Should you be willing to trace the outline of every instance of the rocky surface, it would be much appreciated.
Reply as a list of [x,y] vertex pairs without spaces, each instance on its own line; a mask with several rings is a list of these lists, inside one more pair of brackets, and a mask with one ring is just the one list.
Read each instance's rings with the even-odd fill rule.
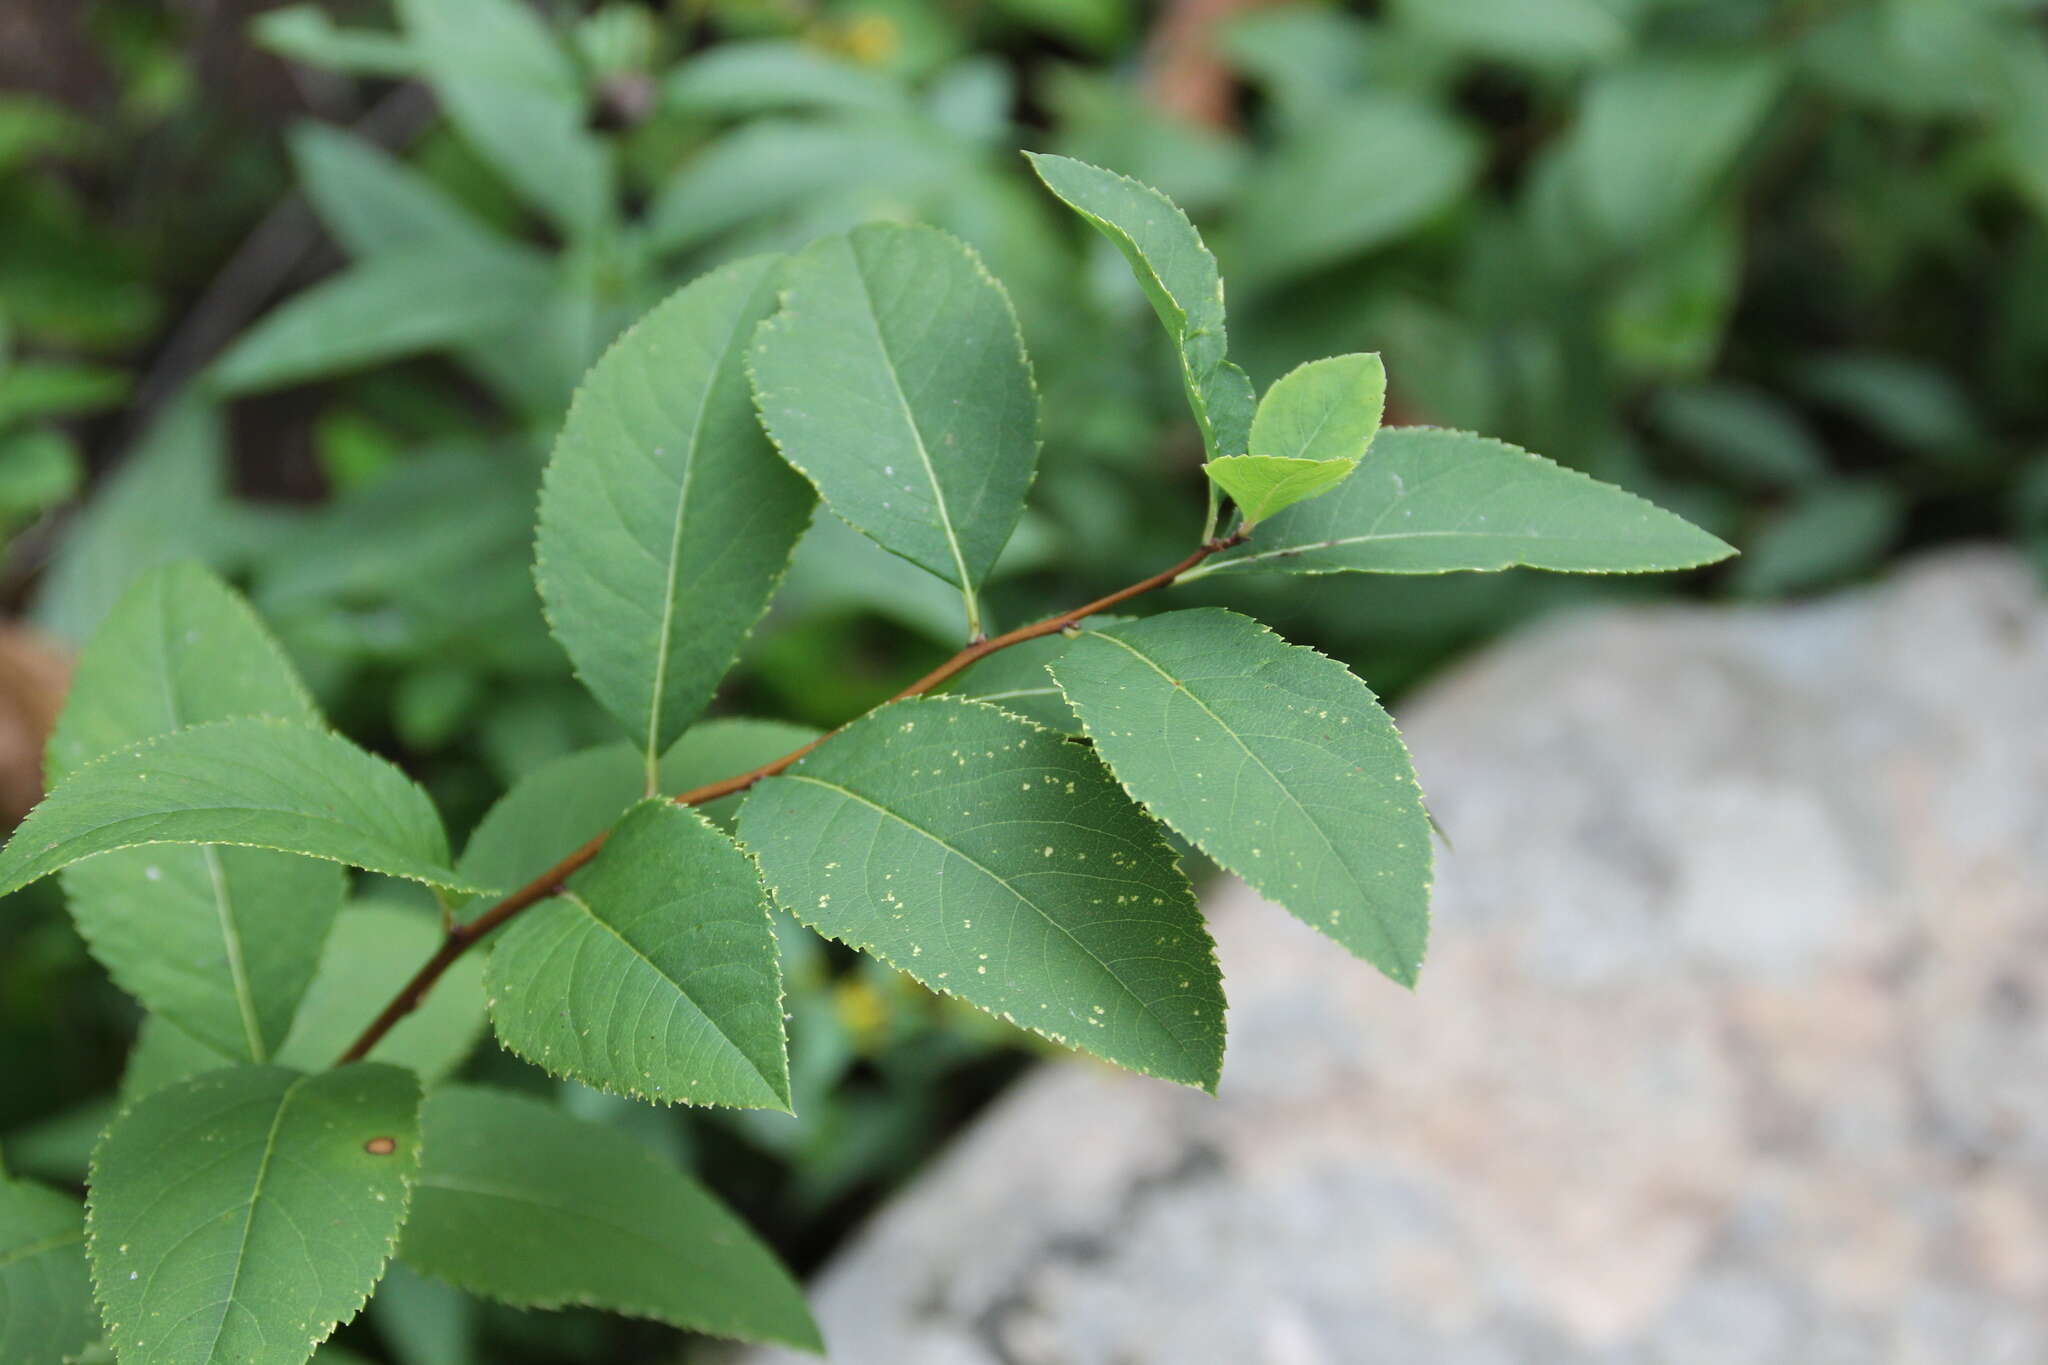
[[1659,608],[1553,622],[1489,652],[1428,691],[1403,717],[1422,777],[1456,850],[1442,856],[1434,948],[1412,998],[1238,886],[1211,904],[1232,1006],[1230,1051],[1218,1100],[1074,1061],[1048,1066],[1014,1091],[844,1253],[816,1288],[838,1365],[1867,1365],[1871,1361],[2023,1365],[2048,1360],[2048,606],[2020,564],[1986,551],[1923,561],[1881,588],[1820,604],[1739,611]]

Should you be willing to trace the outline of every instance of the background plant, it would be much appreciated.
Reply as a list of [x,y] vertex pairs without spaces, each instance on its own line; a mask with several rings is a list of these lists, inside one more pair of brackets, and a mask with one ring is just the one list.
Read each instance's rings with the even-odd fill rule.
[[[1125,585],[1183,554],[1208,487],[1175,353],[1112,246],[1061,214],[1010,150],[1021,143],[1071,152],[1168,188],[1202,221],[1231,278],[1231,350],[1262,389],[1308,355],[1376,350],[1389,356],[1396,416],[1488,429],[1662,500],[1750,549],[1737,570],[1683,580],[1695,592],[1782,593],[1857,575],[1904,548],[1963,535],[2041,533],[2035,327],[2040,26],[2029,5],[1528,3],[1458,25],[1424,5],[1275,7],[1219,31],[1223,80],[1194,80],[1126,6],[716,5],[682,17],[638,5],[499,16],[529,66],[435,42],[425,7],[293,9],[252,30],[289,64],[266,63],[241,42],[233,5],[196,17],[109,5],[77,8],[93,81],[63,77],[66,41],[8,45],[53,98],[12,97],[23,128],[0,172],[0,289],[16,375],[76,370],[89,412],[7,409],[44,455],[7,463],[7,592],[56,632],[83,641],[140,570],[193,556],[245,587],[333,723],[423,781],[459,835],[526,773],[617,734],[547,636],[531,586],[532,516],[540,472],[573,383],[623,324],[703,270],[877,218],[934,222],[975,246],[1012,294],[1044,401],[1044,471],[984,597],[1009,622]],[[802,1265],[1018,1065],[1017,1036],[849,954],[804,948],[786,967],[802,1123],[727,1111],[657,1119],[565,1086],[568,1104],[624,1121],[703,1172]],[[829,727],[884,698],[958,646],[958,593],[820,517],[716,707]],[[136,1020],[81,947],[56,896],[36,887],[11,899],[0,1010],[15,1065],[0,1120],[10,1167],[78,1181]],[[1218,576],[1175,590],[1181,601],[1246,607],[1392,690],[1502,623],[1616,583],[1525,575]],[[536,1320],[386,1286],[373,1317],[385,1348],[403,1354],[418,1319],[506,1355],[618,1357],[621,1330],[570,1316]],[[477,290],[451,315],[404,275],[407,244],[429,240]],[[526,181],[492,119],[540,132],[581,197]],[[1325,235],[1307,242],[1273,205],[1331,183],[1403,187],[1316,206]],[[104,473],[81,511],[61,503],[76,466],[47,436]],[[178,383],[279,293],[284,300],[195,383]],[[464,1074],[527,1086],[533,1078],[486,1048]],[[686,786],[770,755],[750,753],[679,779]],[[296,181],[311,209],[268,204]]]

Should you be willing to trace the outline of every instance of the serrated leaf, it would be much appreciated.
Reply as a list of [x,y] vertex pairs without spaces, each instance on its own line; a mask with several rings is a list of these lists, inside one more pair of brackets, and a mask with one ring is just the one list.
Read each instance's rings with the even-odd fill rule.
[[[381,1002],[392,997],[439,945],[441,935],[434,917],[418,909],[367,899],[344,907],[327,939],[317,971],[276,1058],[279,1064],[311,1071],[327,1067],[364,1028]],[[483,956],[467,953],[455,962],[418,1006],[384,1036],[365,1059],[404,1066],[430,1084],[452,1073],[467,1058],[484,1031]],[[193,1075],[235,1064],[238,1059],[204,1044],[159,1015],[145,1017],[122,1078],[121,1097],[126,1104]]]
[[592,1306],[739,1340],[779,1342],[818,1352],[823,1346],[798,1288],[764,1245],[707,1191],[623,1132],[567,1116],[534,1100],[478,1087],[444,1086],[424,1106],[425,1159],[400,1253],[407,1266],[480,1295],[522,1307]]
[[396,6],[410,51],[441,106],[458,130],[525,199],[573,237],[590,233],[612,213],[613,178],[607,147],[585,127],[586,94],[574,63],[535,11],[515,0],[398,0]]
[[1222,457],[1203,465],[1204,474],[1242,510],[1247,530],[1289,506],[1320,496],[1340,484],[1356,467],[1356,460],[1325,460],[1256,455]]
[[448,870],[447,840],[431,801],[401,771],[330,732],[296,723],[265,718],[244,718],[197,726],[122,750],[77,771],[25,819],[0,857],[0,895],[85,858],[138,845],[203,843],[278,849],[460,891],[477,892]]
[[1216,261],[1185,214],[1160,190],[1069,157],[1027,152],[1026,156],[1046,186],[1113,243],[1128,262],[1175,346],[1189,403],[1203,436],[1208,459],[1243,454],[1255,393],[1243,371],[1225,359],[1227,348],[1223,288]]
[[1211,942],[1184,874],[1157,829],[1127,799],[1089,750],[992,706],[942,697],[894,702],[856,721],[782,775],[757,785],[742,809],[738,828],[780,903],[808,925],[1023,1027],[1143,1073],[1210,1089],[1221,1067],[1224,998]]
[[[86,941],[117,982],[146,1005],[233,1059],[265,1062],[279,1046],[314,970],[345,889],[341,868],[265,849],[203,847],[134,848],[113,852],[68,870],[63,880],[73,917]],[[64,710],[50,742],[46,765],[53,788],[91,760],[192,725],[260,715],[312,725],[319,717],[285,656],[241,598],[200,565],[181,561],[150,571],[115,605],[80,657]]]
[[396,1243],[418,1159],[419,1084],[403,1069],[361,1063],[314,1076],[278,1067],[240,1067],[208,1073],[150,1095],[118,1117],[95,1151],[90,1182],[89,1254],[110,1340],[124,1365],[299,1365],[334,1328],[361,1308]]
[[1734,553],[1724,542],[1641,498],[1513,446],[1469,433],[1417,427],[1384,429],[1358,470],[1329,495],[1285,511],[1260,527],[1250,543],[1212,559],[1186,578],[1231,571],[1434,573],[1526,567],[1572,572],[1644,572],[1690,568],[1714,562]]
[[1220,609],[1196,608],[1082,635],[1052,667],[1055,678],[1118,779],[1143,805],[1231,872],[1402,984],[1413,985],[1426,947],[1432,854],[1429,822],[1407,750],[1369,687],[1334,660],[1288,642],[1250,618]]
[[0,1359],[12,1365],[57,1365],[83,1350],[100,1332],[99,1316],[93,1302],[84,1253],[84,1213],[76,1199],[32,1182],[0,1178]]
[[1020,517],[1039,454],[1037,401],[1019,327],[1006,294],[968,247],[936,229],[875,224],[821,241],[789,260],[781,312],[760,327],[751,357],[755,394],[762,418],[784,457],[814,483],[834,512],[879,544],[971,594],[984,580]]
[[547,473],[540,504],[535,570],[551,624],[583,681],[649,756],[660,753],[700,714],[767,604],[815,505],[811,490],[776,455],[752,412],[744,356],[757,324],[774,310],[778,257],[755,257],[726,267],[682,289],[619,339],[594,368],[575,399]]
[[1384,366],[1378,354],[1358,353],[1330,357],[1305,363],[1274,382],[1260,402],[1252,421],[1249,450],[1257,455],[1319,461],[1363,459],[1381,425],[1386,387]]
[[657,797],[635,807],[615,829],[594,861],[574,876],[561,894],[531,909],[501,932],[490,955],[485,984],[498,1037],[508,1049],[554,1073],[617,1094],[663,1102],[789,1109],[789,1084],[776,947],[758,870],[733,842],[697,813]]
[[544,264],[514,251],[470,251],[455,255],[429,248],[379,254],[298,294],[262,318],[217,360],[207,376],[216,393],[237,395],[279,387],[436,349],[482,340],[528,321],[551,286],[551,273]]

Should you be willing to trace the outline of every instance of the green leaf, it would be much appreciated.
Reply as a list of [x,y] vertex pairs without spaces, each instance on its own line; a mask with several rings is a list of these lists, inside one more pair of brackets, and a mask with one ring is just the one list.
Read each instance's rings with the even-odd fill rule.
[[1394,7],[1401,23],[1431,41],[1478,58],[1522,66],[1573,67],[1613,58],[1629,45],[1629,30],[1614,11],[1620,7],[1597,0],[1465,0],[1449,5],[1423,0],[1398,0]]
[[1764,391],[1732,383],[1705,383],[1664,390],[1651,408],[1651,418],[1665,435],[1693,450],[1714,473],[1746,484],[1772,488],[1805,486],[1826,478],[1829,464],[1825,449],[1790,405]]
[[695,812],[658,797],[636,806],[614,830],[596,859],[573,878],[563,893],[531,909],[502,931],[491,953],[486,984],[497,1034],[506,1047],[547,1070],[616,1094],[662,1102],[788,1109],[790,1096],[776,947],[758,870],[730,839]]
[[1220,457],[1203,465],[1204,474],[1244,512],[1244,526],[1248,529],[1284,508],[1326,493],[1345,480],[1356,467],[1355,460],[1322,460],[1256,455]]
[[278,56],[327,70],[364,75],[403,78],[413,75],[418,65],[405,41],[397,35],[370,30],[338,28],[318,4],[306,3],[286,5],[257,15],[249,25],[256,44]]
[[1257,167],[1243,191],[1231,242],[1241,276],[1267,286],[1378,249],[1412,232],[1464,196],[1483,167],[1483,144],[1466,128],[1435,107],[1403,95],[1374,92],[1332,102]]
[[794,39],[722,42],[678,65],[663,83],[664,105],[678,113],[703,117],[737,118],[788,109],[903,112],[909,103],[903,88],[877,71]]
[[90,1183],[90,1259],[109,1338],[125,1365],[299,1365],[336,1326],[360,1310],[396,1244],[418,1160],[419,1084],[403,1069],[362,1063],[314,1076],[278,1067],[243,1067],[206,1073],[146,1097],[117,1118],[94,1154]]
[[93,1303],[85,1260],[83,1211],[75,1199],[32,1182],[0,1178],[0,1359],[12,1365],[56,1365],[79,1353],[100,1334],[99,1316]]
[[74,641],[83,641],[141,571],[172,560],[205,554],[216,548],[225,475],[225,440],[217,410],[188,398],[167,410],[99,488],[70,529],[40,585],[32,616],[39,625]]
[[606,146],[585,127],[586,96],[574,62],[532,8],[515,0],[398,0],[397,7],[411,51],[443,110],[460,132],[524,198],[573,237],[590,233],[613,213],[613,176]]
[[[145,1005],[232,1058],[261,1062],[273,1056],[307,987],[344,892],[344,873],[338,867],[264,849],[168,846],[124,849],[67,870],[65,889],[79,931],[116,981]],[[53,788],[94,759],[189,726],[254,715],[316,724],[316,709],[281,651],[240,597],[199,565],[182,561],[149,572],[117,603],[80,657],[66,705],[49,745],[47,768]]]
[[84,478],[84,469],[76,444],[62,432],[45,429],[31,429],[0,435],[0,534],[8,530],[8,523],[29,520],[75,496]]
[[989,705],[941,697],[896,702],[856,721],[786,772],[757,786],[741,810],[739,830],[780,903],[804,923],[1014,1023],[1142,1073],[1211,1089],[1221,1069],[1223,998],[1213,947],[1185,877],[1157,827],[1133,807],[1089,750]]
[[1782,595],[1830,586],[1873,568],[1897,540],[1907,511],[1901,490],[1877,481],[1840,479],[1817,485],[1764,524],[1731,579],[1738,592],[1753,597]]
[[702,711],[771,598],[815,505],[810,489],[777,458],[752,411],[743,356],[757,324],[774,310],[778,258],[757,257],[725,267],[681,290],[618,340],[598,363],[576,396],[548,471],[540,502],[536,573],[551,625],[585,683],[653,761]]
[[300,186],[337,242],[356,258],[409,251],[441,251],[451,257],[470,252],[511,253],[511,245],[484,225],[427,178],[370,141],[325,124],[306,122],[291,129],[289,145]]
[[1019,519],[1038,459],[1038,409],[1030,368],[1009,298],[970,248],[935,229],[874,224],[817,243],[790,260],[781,312],[760,327],[752,356],[755,395],[764,421],[785,458],[813,482],[834,512],[884,547],[963,589],[971,600]]
[[1718,561],[1734,552],[1725,543],[1651,503],[1513,446],[1468,433],[1418,427],[1385,429],[1376,439],[1370,456],[1333,494],[1284,512],[1260,528],[1251,542],[1206,563],[1185,578],[1230,571],[1433,573],[1525,567],[1574,572],[1644,572],[1689,568]]
[[1410,759],[1392,722],[1367,686],[1336,661],[1287,642],[1251,618],[1220,609],[1196,609],[1082,635],[1051,669],[1113,773],[1141,803],[1223,866],[1401,984],[1413,986],[1426,947],[1431,863],[1430,826]]
[[592,1306],[728,1338],[783,1343],[818,1352],[823,1345],[796,1285],[766,1247],[708,1192],[625,1133],[564,1115],[536,1101],[482,1088],[449,1085],[435,1091],[424,1108],[425,1160],[400,1254],[411,1268],[485,1297],[524,1307]]
[[[814,727],[773,720],[738,717],[709,720],[690,728],[662,758],[660,787],[664,794],[675,795],[757,768],[819,738],[822,732]],[[729,830],[743,799],[735,795],[697,807],[706,816]]]
[[233,395],[270,389],[423,352],[482,340],[526,322],[550,284],[547,266],[520,253],[472,251],[453,256],[438,248],[376,255],[291,298],[254,325],[217,361],[208,376],[216,392]]
[[1631,250],[1690,219],[1763,120],[1783,83],[1785,67],[1775,54],[1760,48],[1757,52],[1705,53],[1647,57],[1600,72],[1588,87],[1569,151],[1574,188],[1596,231],[1615,250]]
[[[329,935],[318,968],[277,1057],[279,1064],[312,1071],[327,1067],[366,1026],[378,1004],[394,995],[441,943],[436,918],[418,908],[367,899],[344,907]],[[451,1075],[472,1051],[486,1024],[482,955],[466,954],[452,965],[423,1001],[380,1040],[366,1059],[403,1066],[430,1083]],[[121,1096],[126,1104],[193,1075],[235,1064],[238,1059],[207,1046],[159,1015],[146,1016],[122,1078]]]
[[449,871],[445,833],[427,795],[388,762],[363,752],[338,735],[309,726],[266,718],[245,718],[195,726],[118,752],[77,771],[28,816],[0,856],[0,895],[87,857],[143,844],[228,844],[288,851],[461,891],[477,892]]
[[118,403],[127,392],[128,378],[118,370],[89,365],[46,363],[0,365],[0,427],[39,418],[65,416],[107,408]]
[[1185,214],[1161,192],[1137,181],[1067,157],[1026,152],[1026,156],[1046,186],[1112,242],[1128,261],[1178,352],[1183,383],[1209,459],[1245,453],[1246,433],[1253,409],[1253,390],[1243,371],[1226,360],[1227,341],[1222,281],[1214,258]]
[[1324,494],[1345,480],[1365,453],[1379,427],[1385,398],[1385,370],[1377,354],[1350,354],[1306,363],[1275,382],[1259,404],[1249,427],[1249,455],[1211,460],[1204,473],[1240,507],[1247,529],[1291,505]]

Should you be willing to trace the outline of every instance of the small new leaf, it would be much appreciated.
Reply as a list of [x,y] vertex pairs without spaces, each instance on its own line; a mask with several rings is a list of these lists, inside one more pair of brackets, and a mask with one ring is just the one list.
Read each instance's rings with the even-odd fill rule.
[[562,894],[530,910],[505,929],[492,950],[486,981],[497,1033],[506,1047],[547,1070],[614,1093],[658,1101],[788,1110],[790,1098],[777,952],[759,872],[743,852],[698,813],[658,797],[636,806],[616,828],[595,860],[573,878]]
[[820,1353],[823,1344],[795,1283],[761,1241],[705,1189],[624,1133],[562,1114],[537,1101],[485,1088],[444,1085],[426,1101],[423,1122],[426,1156],[399,1255],[407,1266],[480,1295],[520,1307],[592,1306],[732,1339],[781,1343]]
[[1083,635],[1050,668],[1104,759],[1136,799],[1216,861],[1401,984],[1413,985],[1426,947],[1432,856],[1429,821],[1407,751],[1370,689],[1336,661],[1285,641],[1253,619],[1220,609],[1196,608]]
[[90,1181],[89,1254],[108,1335],[124,1365],[301,1365],[335,1326],[360,1310],[396,1244],[418,1158],[419,1085],[408,1072],[382,1064],[359,1064],[314,1076],[271,1066],[215,1070],[150,1094],[119,1116],[94,1153]]
[[0,894],[6,894],[73,863],[102,853],[149,844],[224,844],[286,851],[462,891],[476,892],[449,870],[446,838],[435,809],[423,791],[395,767],[323,729],[267,718],[244,718],[197,726],[119,751],[78,770],[32,812],[0,854]]
[[1089,749],[992,706],[944,697],[892,703],[855,722],[786,772],[755,787],[742,809],[738,829],[783,907],[816,929],[1023,1027],[1140,1072],[1210,1089],[1221,1070],[1224,1002],[1213,947],[1185,877],[1157,827],[1132,805]]
[[1283,456],[1245,455],[1222,457],[1204,464],[1204,474],[1242,510],[1247,531],[1288,506],[1319,496],[1336,487],[1356,469],[1356,460],[1342,459],[1317,460]]
[[1433,573],[1525,567],[1571,572],[1645,572],[1691,568],[1717,561],[1735,553],[1726,543],[1637,496],[1500,441],[1463,432],[1418,427],[1385,429],[1358,470],[1327,496],[1286,510],[1262,526],[1251,543],[1210,560],[1184,578],[1234,571]]

